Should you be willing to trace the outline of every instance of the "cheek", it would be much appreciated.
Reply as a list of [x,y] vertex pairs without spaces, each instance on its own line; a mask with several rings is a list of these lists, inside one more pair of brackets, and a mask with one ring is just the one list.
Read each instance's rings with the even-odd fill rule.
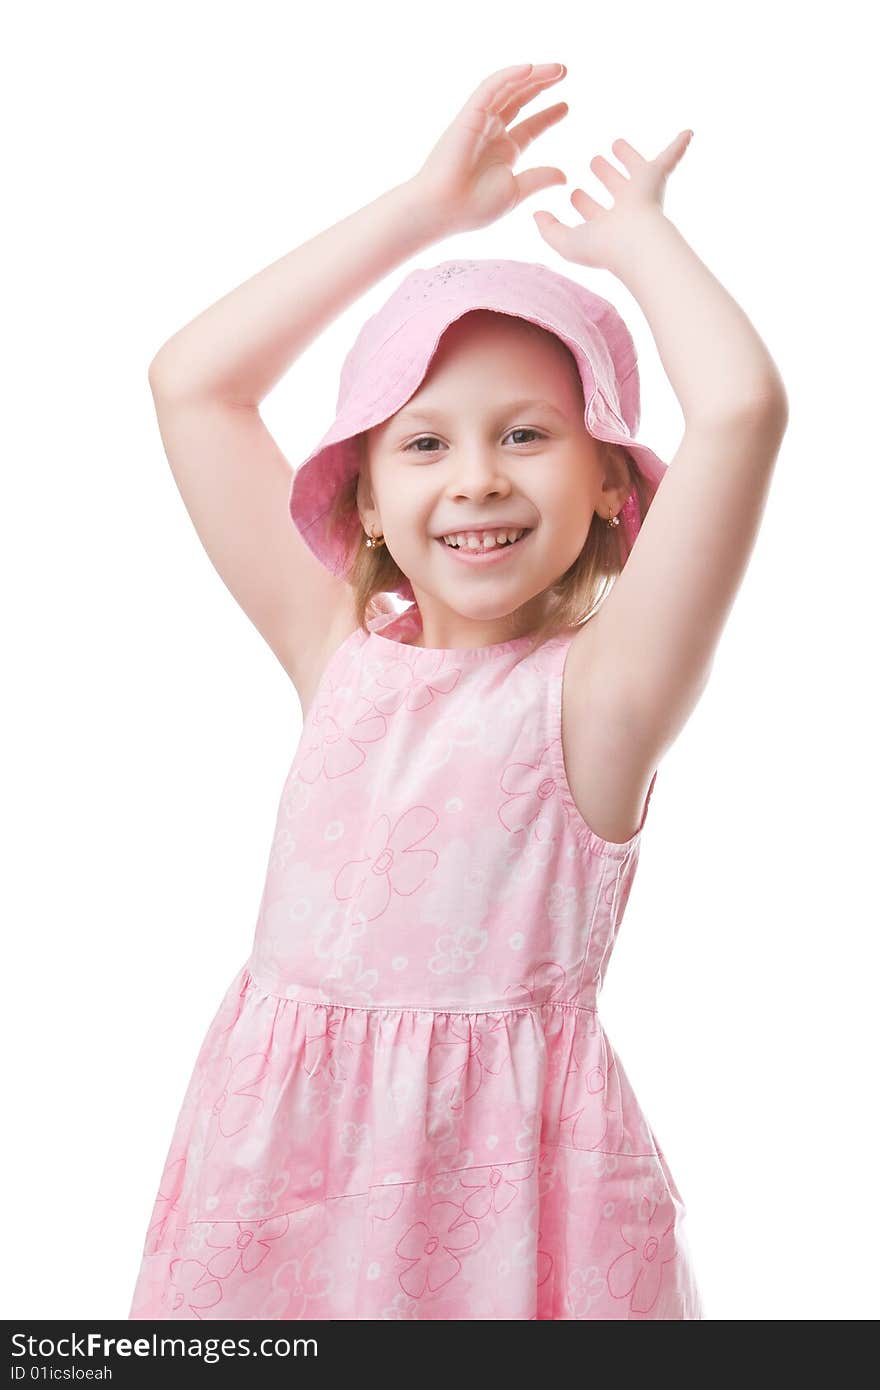
[[547,515],[561,532],[571,535],[588,530],[594,509],[595,493],[588,474],[581,460],[576,469],[562,471],[549,490],[544,500]]
[[534,499],[541,517],[542,525],[548,530],[559,536],[572,536],[587,527],[593,508],[590,494],[586,488],[582,485],[569,488],[557,487]]
[[593,519],[594,511],[592,496],[582,477],[568,487],[556,487],[545,492],[543,497],[534,499],[542,518],[537,538],[536,552],[555,574],[557,570],[566,568],[576,560],[586,542]]
[[430,515],[417,510],[405,513],[396,508],[391,512],[383,514],[383,526],[390,543],[398,553],[413,560],[424,556],[429,547],[436,544],[430,533]]

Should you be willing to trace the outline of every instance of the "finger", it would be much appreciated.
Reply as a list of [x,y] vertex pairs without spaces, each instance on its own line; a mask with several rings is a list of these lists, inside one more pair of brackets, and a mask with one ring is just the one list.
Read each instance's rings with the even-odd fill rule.
[[626,168],[631,172],[646,162],[640,154],[624,139],[618,138],[611,145],[612,151]]
[[576,240],[578,233],[578,229],[569,227],[562,223],[546,210],[538,210],[533,213],[533,217],[540,233],[550,246],[566,259],[574,259],[576,251]]
[[534,70],[532,64],[520,64],[501,69],[492,74],[481,82],[462,107],[456,120],[476,133],[485,134],[489,129],[498,108],[517,83],[522,84]]
[[621,184],[629,182],[627,176],[620,171],[601,155],[597,155],[590,162],[590,168],[612,193],[619,188]]
[[518,203],[538,191],[567,182],[564,172],[560,169],[548,166],[543,166],[524,171],[515,177],[514,181],[519,192]]
[[493,119],[494,107],[511,89],[511,84],[524,81],[533,70],[533,64],[520,64],[498,70],[483,80],[474,90],[453,119],[449,130],[464,130],[478,137],[487,135]]
[[499,117],[506,125],[517,116],[520,110],[540,92],[567,76],[567,68],[562,64],[545,64],[533,69],[525,85],[508,94],[507,100],[498,110]]
[[513,94],[521,91],[524,85],[537,80],[540,84],[547,76],[545,69],[559,68],[559,64],[546,64],[536,68],[534,64],[523,64],[502,69],[491,75],[478,86],[467,105],[473,105],[498,115],[503,109]]
[[518,80],[522,81],[533,69],[533,64],[520,64],[501,69],[492,74],[481,82],[474,91],[466,104],[475,104],[488,110],[499,93],[507,89],[512,81]]
[[571,192],[570,199],[572,204],[585,220],[589,220],[609,210],[592,198],[582,188],[576,188]]
[[569,109],[567,103],[562,102],[534,115],[521,122],[507,132],[517,145],[520,154],[545,130],[560,120],[567,114]]
[[693,134],[690,129],[679,133],[675,138],[655,159],[653,163],[661,168],[664,172],[668,173],[675,167],[682,157],[689,144]]

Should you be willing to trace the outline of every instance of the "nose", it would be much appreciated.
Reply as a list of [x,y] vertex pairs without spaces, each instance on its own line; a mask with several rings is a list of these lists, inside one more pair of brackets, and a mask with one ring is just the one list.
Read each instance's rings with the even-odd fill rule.
[[505,496],[510,492],[510,484],[499,459],[493,450],[471,449],[462,454],[450,480],[448,489],[450,497],[480,498],[494,495]]

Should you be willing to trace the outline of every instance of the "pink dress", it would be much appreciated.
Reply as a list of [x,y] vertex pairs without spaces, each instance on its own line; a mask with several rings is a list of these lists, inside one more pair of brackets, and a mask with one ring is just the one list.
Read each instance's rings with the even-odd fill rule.
[[607,842],[585,825],[568,788],[561,742],[562,671],[573,630],[528,653],[528,637],[468,650],[412,647],[421,619],[413,607],[354,630],[337,649],[322,675],[283,788],[251,954],[234,977],[208,1030],[183,1101],[151,1219],[129,1317],[135,1319],[695,1319],[703,1317],[685,1234],[685,1207],[660,1148],[597,1014],[598,996],[635,874],[651,783],[638,831],[624,843]]

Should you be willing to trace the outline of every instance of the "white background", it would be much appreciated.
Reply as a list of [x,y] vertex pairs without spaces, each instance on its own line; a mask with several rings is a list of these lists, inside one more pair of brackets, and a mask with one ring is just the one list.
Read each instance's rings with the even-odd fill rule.
[[306,457],[331,422],[341,360],[359,326],[411,266],[462,255],[540,259],[614,300],[637,338],[644,391],[640,436],[668,460],[680,440],[682,417],[637,303],[610,273],[571,267],[542,242],[529,214],[542,205],[574,225],[569,193],[578,184],[608,203],[588,161],[621,135],[650,157],[686,126],[696,137],[667,188],[666,213],[749,315],[780,365],[791,415],[758,542],[699,707],[660,767],[635,886],[603,996],[603,1019],[682,1190],[707,1320],[874,1319],[877,1315],[876,781],[877,481],[876,75],[862,6],[765,4],[443,4],[432,23],[413,4],[153,3],[137,7],[90,3],[20,7],[7,22],[2,84],[6,165],[2,555],[6,664],[4,738],[4,1317],[125,1318],[167,1146],[200,1041],[225,989],[250,949],[279,793],[301,729],[297,694],[202,552],[162,452],[146,375],[151,356],[178,327],[256,271],[413,173],[471,91],[492,70],[517,62],[565,61],[569,76],[524,115],[564,97],[572,110],[517,165],[561,164],[570,184],[536,196],[494,227],[438,245],[379,284],[328,328],[264,403],[263,415],[294,467]]

